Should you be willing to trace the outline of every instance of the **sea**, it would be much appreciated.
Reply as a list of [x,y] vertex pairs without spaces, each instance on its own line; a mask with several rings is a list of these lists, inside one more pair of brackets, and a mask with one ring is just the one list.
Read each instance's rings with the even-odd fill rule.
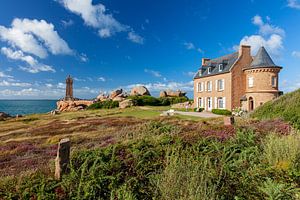
[[56,104],[57,100],[0,100],[0,112],[4,112],[8,114],[13,116],[18,115],[24,115],[42,113],[46,113],[52,110],[56,109]]

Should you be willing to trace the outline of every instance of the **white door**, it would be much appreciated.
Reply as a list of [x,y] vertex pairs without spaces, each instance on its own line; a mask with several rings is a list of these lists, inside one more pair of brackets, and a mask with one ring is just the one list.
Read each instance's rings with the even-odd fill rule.
[[207,107],[210,112],[212,109],[212,98],[211,97],[207,97]]

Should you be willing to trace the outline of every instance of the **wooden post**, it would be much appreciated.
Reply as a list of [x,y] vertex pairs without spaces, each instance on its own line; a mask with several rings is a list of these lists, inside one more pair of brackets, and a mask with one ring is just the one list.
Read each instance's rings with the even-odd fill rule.
[[224,125],[233,125],[234,123],[234,117],[232,116],[228,116],[230,117],[224,117]]
[[57,152],[57,156],[55,160],[55,179],[60,180],[63,174],[64,174],[68,173],[69,169],[70,155],[70,142],[69,138],[65,138],[67,139],[63,139],[59,142]]

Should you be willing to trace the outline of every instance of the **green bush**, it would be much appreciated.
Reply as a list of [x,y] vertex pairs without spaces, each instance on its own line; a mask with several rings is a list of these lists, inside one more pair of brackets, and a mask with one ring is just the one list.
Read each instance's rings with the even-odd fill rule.
[[300,130],[300,89],[299,89],[295,91],[284,95],[273,101],[270,101],[261,106],[257,108],[251,116],[260,119],[268,119],[281,118],[286,121],[293,125],[293,126],[299,130]]
[[212,113],[220,115],[231,115],[232,114],[231,111],[224,109],[212,109]]
[[119,107],[119,102],[115,101],[108,100],[110,101],[97,102],[87,107],[89,108],[86,108],[90,110],[97,109],[110,109],[114,108]]
[[158,98],[151,96],[129,96],[128,98],[133,100],[134,104],[134,105],[141,106],[168,106],[172,104],[181,103],[188,101],[190,100],[186,97],[162,97]]

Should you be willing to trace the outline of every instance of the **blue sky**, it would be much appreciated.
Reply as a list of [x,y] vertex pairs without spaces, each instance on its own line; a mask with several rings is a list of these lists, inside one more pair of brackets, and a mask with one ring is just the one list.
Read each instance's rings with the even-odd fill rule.
[[0,8],[0,99],[56,99],[64,96],[64,79],[70,73],[74,78],[75,96],[81,98],[94,98],[101,92],[108,92],[117,88],[128,90],[136,84],[142,84],[147,86],[152,94],[157,95],[161,89],[181,89],[187,91],[190,97],[193,89],[192,80],[193,75],[200,66],[202,57],[212,58],[231,53],[235,51],[240,43],[252,45],[254,55],[259,46],[264,45],[271,55],[276,64],[283,66],[283,70],[280,74],[280,89],[286,92],[294,90],[300,87],[300,1],[294,0],[278,0],[270,2],[269,0],[223,1],[211,0],[166,0],[162,1],[138,0],[45,0],[41,1],[33,0],[1,0]]

